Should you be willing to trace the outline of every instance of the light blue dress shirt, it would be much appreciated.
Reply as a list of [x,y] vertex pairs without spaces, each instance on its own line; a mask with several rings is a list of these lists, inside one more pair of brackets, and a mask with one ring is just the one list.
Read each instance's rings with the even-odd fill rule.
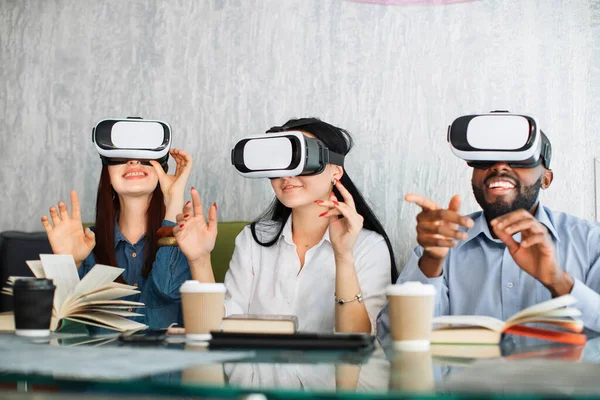
[[[128,285],[135,285],[140,289],[140,294],[126,297],[121,299],[145,303],[145,307],[131,310],[144,315],[140,317],[131,317],[130,319],[147,325],[151,328],[165,328],[174,323],[183,326],[181,306],[181,299],[179,289],[185,280],[191,279],[191,273],[186,258],[177,246],[165,246],[158,249],[152,269],[147,278],[143,277],[142,272],[144,265],[145,243],[146,236],[144,235],[134,244],[130,243],[119,230],[118,226],[115,222],[115,248],[117,267],[125,269],[121,276]],[[96,263],[93,251],[82,263],[78,270],[80,278],[89,272]],[[91,334],[114,333],[115,331],[89,326],[87,327]],[[165,220],[161,226],[175,226],[173,222]]]
[[[417,281],[434,285],[437,290],[435,305],[435,315],[484,315],[505,320],[525,308],[550,299],[552,294],[542,284],[524,271],[515,263],[503,242],[492,237],[482,211],[470,215],[474,222],[473,228],[469,229],[467,239],[459,242],[455,248],[451,248],[444,261],[442,276],[434,278],[425,277],[417,264],[423,252],[422,246],[415,248],[409,261],[401,273],[398,282]],[[582,311],[584,325],[589,329],[600,332],[600,224],[580,219],[561,212],[553,212],[539,203],[535,216],[549,231],[555,244],[560,267],[571,275],[575,282],[571,293],[577,300],[576,307]],[[389,340],[389,318],[387,304],[379,315],[377,328],[379,340],[385,343]],[[521,239],[521,233],[513,236],[518,243]]]

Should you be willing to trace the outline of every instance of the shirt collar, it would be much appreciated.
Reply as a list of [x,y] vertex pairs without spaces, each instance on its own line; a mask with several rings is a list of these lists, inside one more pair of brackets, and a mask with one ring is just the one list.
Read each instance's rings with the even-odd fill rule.
[[543,206],[541,202],[538,202],[538,207],[536,211],[535,218],[539,220],[542,224],[546,226],[552,236],[556,241],[560,241],[558,233],[554,225],[554,219],[551,210]]
[[489,228],[484,217],[483,212],[480,211],[470,216],[474,222],[474,226],[467,231],[467,238],[463,241],[459,242],[458,247],[460,247],[478,236],[483,233],[490,240],[494,241],[489,231]]
[[115,220],[114,227],[114,232],[115,244],[114,242],[115,248],[115,250],[117,246],[121,241],[128,242],[120,230],[118,225],[117,220]]
[[[494,239],[491,234],[486,220],[484,215],[481,211],[471,215],[471,217],[474,221],[474,226],[467,231],[468,237],[463,241],[459,243],[457,247],[461,247],[463,245],[483,233],[489,240],[499,243],[502,242],[498,239]],[[551,211],[543,206],[541,202],[538,202],[538,206],[534,217],[548,229],[554,240],[559,241],[559,237],[555,228],[553,218]]]
[[[282,237],[288,244],[295,245],[293,241],[292,230],[292,216],[290,215],[287,220],[283,228],[280,238],[281,241]],[[323,237],[315,247],[319,246],[323,241],[327,241],[331,244],[330,238],[329,229],[328,227]]]
[[[118,218],[119,217],[115,218],[114,227],[114,239],[115,250],[120,242],[124,242],[129,243],[127,239],[122,233],[119,228],[118,223]],[[137,243],[139,243],[145,239],[145,232],[140,238]]]

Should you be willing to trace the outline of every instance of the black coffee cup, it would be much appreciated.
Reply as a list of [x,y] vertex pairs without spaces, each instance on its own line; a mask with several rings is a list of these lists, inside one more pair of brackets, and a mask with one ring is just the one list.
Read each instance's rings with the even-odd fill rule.
[[51,279],[32,279],[20,279],[16,280],[13,286],[15,329],[16,335],[34,337],[48,336],[51,321],[55,288]]

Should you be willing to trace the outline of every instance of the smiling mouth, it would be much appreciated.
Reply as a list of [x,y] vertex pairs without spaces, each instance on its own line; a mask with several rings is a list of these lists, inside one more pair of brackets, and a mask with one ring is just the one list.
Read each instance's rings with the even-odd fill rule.
[[146,177],[148,175],[144,172],[140,171],[132,171],[123,175],[123,178],[128,179],[133,179]]
[[516,189],[516,183],[512,179],[502,178],[492,178],[486,184],[486,188],[490,193],[495,194],[505,194]]
[[291,185],[286,185],[282,187],[283,192],[290,191],[301,188],[301,186]]

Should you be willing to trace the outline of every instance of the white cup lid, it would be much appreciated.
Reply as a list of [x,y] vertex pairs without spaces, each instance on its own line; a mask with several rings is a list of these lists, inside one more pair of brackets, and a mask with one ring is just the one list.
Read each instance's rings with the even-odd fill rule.
[[395,284],[387,286],[387,295],[394,295],[417,296],[435,296],[436,292],[435,286],[430,284],[424,284],[420,282],[416,281],[412,281],[399,284]]
[[226,293],[225,285],[222,283],[202,283],[195,280],[187,280],[182,284],[180,288],[180,292],[184,293]]

